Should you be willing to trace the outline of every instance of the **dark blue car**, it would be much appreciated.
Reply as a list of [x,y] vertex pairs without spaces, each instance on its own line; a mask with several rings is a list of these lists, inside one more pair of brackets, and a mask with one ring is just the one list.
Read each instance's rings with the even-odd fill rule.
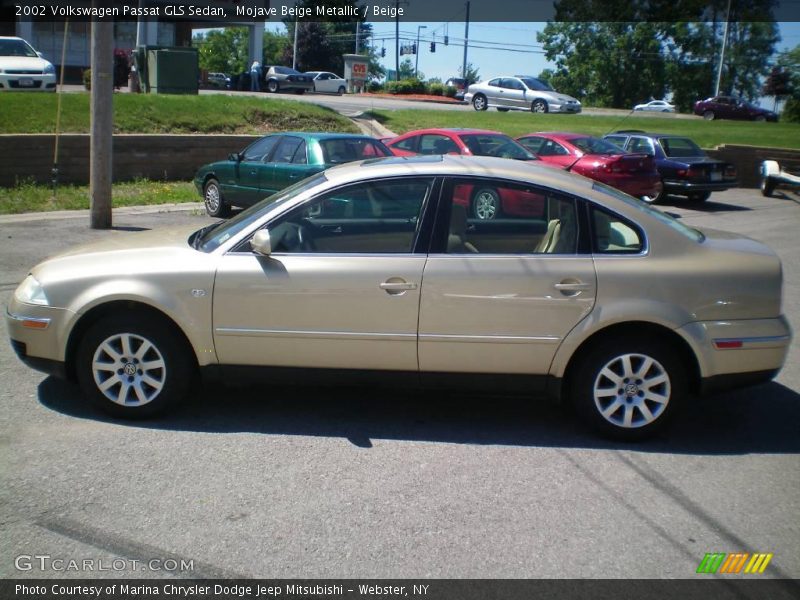
[[739,186],[735,165],[708,157],[703,150],[689,138],[677,135],[648,133],[641,131],[627,130],[607,135],[603,137],[626,151],[654,156],[657,169],[662,178],[663,190],[657,197],[643,199],[654,203],[669,195],[684,196],[691,200],[701,202],[707,200],[713,191],[722,191]]

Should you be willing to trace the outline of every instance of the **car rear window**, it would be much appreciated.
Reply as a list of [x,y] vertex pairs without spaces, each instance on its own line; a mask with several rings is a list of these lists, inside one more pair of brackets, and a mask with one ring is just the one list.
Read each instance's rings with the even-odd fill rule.
[[687,138],[660,138],[659,142],[666,156],[673,158],[690,157],[705,156],[705,152],[691,140]]
[[586,154],[591,154],[608,155],[621,154],[621,149],[616,145],[602,139],[590,137],[583,137],[581,138],[574,138],[567,140],[572,144],[577,147]]

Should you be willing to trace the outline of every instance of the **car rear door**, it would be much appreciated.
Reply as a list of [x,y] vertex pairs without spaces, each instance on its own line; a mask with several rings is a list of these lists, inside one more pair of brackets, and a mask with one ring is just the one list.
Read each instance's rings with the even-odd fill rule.
[[[425,267],[420,309],[419,334],[419,359],[421,372],[436,373],[546,375],[556,351],[564,337],[593,309],[596,292],[595,270],[587,239],[580,200],[545,188],[475,177],[448,180],[443,188],[441,214],[446,217],[437,228],[435,241]],[[487,221],[470,218],[461,189],[494,188],[501,197],[538,195],[541,199],[539,214],[509,215]]]

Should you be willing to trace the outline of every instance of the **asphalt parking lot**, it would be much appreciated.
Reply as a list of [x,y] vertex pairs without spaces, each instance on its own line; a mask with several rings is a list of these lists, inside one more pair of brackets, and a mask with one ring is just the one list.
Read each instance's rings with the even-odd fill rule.
[[[695,402],[677,418],[673,428],[651,441],[630,446],[608,442],[586,433],[559,407],[531,400],[455,394],[421,394],[413,390],[333,389],[298,387],[207,387],[177,414],[141,423],[114,422],[86,407],[74,387],[25,368],[14,356],[3,329],[0,350],[0,577],[157,577],[660,578],[692,578],[706,552],[769,552],[775,554],[763,577],[800,578],[800,351],[795,340],[785,368],[773,383]],[[796,332],[800,327],[800,199],[792,193],[766,200],[755,189],[717,193],[702,207],[678,202],[661,207],[693,225],[741,232],[770,244],[782,256],[785,276],[784,309]],[[118,215],[112,231],[91,231],[85,217],[0,222],[0,302],[5,303],[29,268],[45,257],[79,242],[172,224],[195,222],[199,228],[211,220],[196,211]],[[53,570],[52,559],[95,560],[93,572]],[[165,560],[192,561],[192,569],[166,569]],[[46,555],[49,561],[17,559]]]

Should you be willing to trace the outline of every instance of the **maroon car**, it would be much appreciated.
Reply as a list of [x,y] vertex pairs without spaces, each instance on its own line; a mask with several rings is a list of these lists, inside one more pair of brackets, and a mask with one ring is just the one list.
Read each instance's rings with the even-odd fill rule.
[[559,132],[541,132],[524,135],[516,139],[520,143],[546,163],[566,169],[614,187],[630,195],[650,201],[658,197],[662,187],[661,178],[656,168],[653,156],[642,153],[629,153],[607,141],[583,134]]
[[729,96],[716,96],[699,101],[694,104],[694,114],[701,116],[706,120],[723,119],[733,119],[763,121],[770,121],[774,122],[778,121],[778,115],[774,112],[756,106],[737,98]]

